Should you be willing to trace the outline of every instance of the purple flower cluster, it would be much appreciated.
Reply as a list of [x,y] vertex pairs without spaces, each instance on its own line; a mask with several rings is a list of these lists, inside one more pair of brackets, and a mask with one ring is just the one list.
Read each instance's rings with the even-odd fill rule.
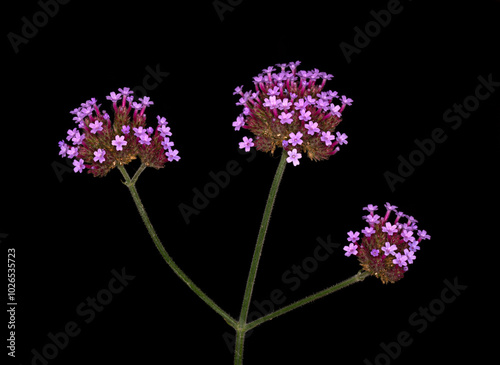
[[133,91],[125,87],[117,93],[112,92],[105,98],[113,103],[114,117],[113,123],[107,111],[101,111],[96,99],[92,98],[70,112],[78,127],[68,130],[66,139],[59,142],[60,151],[59,156],[73,158],[74,172],[81,172],[86,169],[95,176],[103,177],[118,164],[124,165],[139,157],[143,164],[158,169],[163,167],[167,161],[179,161],[178,150],[173,149],[174,143],[169,139],[172,135],[168,123],[164,117],[157,116],[157,124],[155,128],[146,126],[146,108],[154,104],[147,95],[134,102]]
[[[431,238],[425,230],[418,230],[416,219],[397,210],[398,207],[385,203],[386,212],[383,218],[376,214],[378,207],[370,204],[362,210],[366,210],[370,213],[363,217],[368,224],[361,232],[364,236],[360,237],[360,232],[349,231],[347,240],[351,243],[343,248],[346,251],[345,256],[356,255],[360,263],[364,270],[381,279],[384,284],[389,282],[393,283],[401,279],[408,269],[408,265],[412,264],[416,258],[416,252],[420,250],[419,243],[423,240]],[[395,213],[396,217],[393,223],[388,220],[391,212]],[[407,219],[405,223],[400,222],[401,218]],[[361,239],[361,245],[356,243]]]
[[243,106],[243,111],[232,124],[236,131],[247,129],[255,135],[255,139],[246,137],[238,144],[247,151],[255,146],[257,150],[274,153],[276,148],[283,148],[288,154],[287,162],[298,166],[303,151],[311,159],[316,161],[325,160],[338,151],[340,145],[347,144],[347,136],[343,133],[335,132],[335,128],[341,121],[342,113],[346,105],[351,105],[353,100],[343,95],[339,96],[337,92],[323,89],[327,80],[331,80],[333,76],[315,69],[308,71],[296,71],[300,61],[275,65],[281,70],[270,66],[253,79],[256,92],[250,91],[243,92],[242,86],[235,88],[233,95],[239,94],[241,99],[235,104]]

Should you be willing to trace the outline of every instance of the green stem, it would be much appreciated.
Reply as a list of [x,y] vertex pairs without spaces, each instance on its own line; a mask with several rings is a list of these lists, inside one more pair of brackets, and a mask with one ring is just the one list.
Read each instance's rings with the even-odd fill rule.
[[291,304],[262,317],[254,321],[249,323],[245,326],[245,330],[248,331],[263,323],[304,305],[335,292],[352,284],[363,281],[367,277],[371,275],[365,271],[361,271],[353,276],[339,283]]
[[243,361],[243,356],[244,342],[246,333],[246,329],[237,329],[236,332],[236,342],[234,355],[234,365],[241,365]]
[[286,158],[287,154],[283,150],[281,157],[268,197],[263,216],[253,256],[247,281],[241,310],[239,320],[239,325],[240,329],[237,329],[237,334],[235,350],[235,365],[242,364],[243,352],[243,347],[245,336],[246,328],[245,328],[252,294],[259,262],[273,207],[275,199],[286,165]]
[[[135,186],[135,184],[137,181],[141,173],[145,170],[147,166],[145,164],[141,164],[139,168],[134,175],[131,180],[130,183]],[[123,166],[123,171],[128,174]],[[123,175],[123,172],[122,173]]]
[[125,180],[124,184],[128,187],[141,217],[156,247],[165,261],[179,278],[197,295],[216,312],[223,317],[223,318],[228,324],[234,328],[238,328],[238,322],[223,310],[197,286],[194,283],[176,264],[163,246],[154,229],[138,194],[135,184],[139,176],[146,167],[146,165],[142,164],[132,179],[130,177],[124,166],[118,164],[118,168],[122,174]]

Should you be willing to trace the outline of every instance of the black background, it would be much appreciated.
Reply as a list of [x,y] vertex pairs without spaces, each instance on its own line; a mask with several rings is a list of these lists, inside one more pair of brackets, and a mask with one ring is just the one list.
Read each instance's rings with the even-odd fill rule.
[[[211,2],[123,2],[71,1],[60,9],[16,54],[5,36],[7,62],[1,137],[2,159],[2,217],[0,223],[2,253],[16,247],[17,273],[17,355],[12,364],[32,364],[32,350],[41,351],[50,341],[47,334],[61,332],[67,323],[74,320],[82,331],[49,364],[110,363],[232,363],[232,356],[222,336],[233,330],[174,275],[156,250],[116,169],[103,179],[67,171],[58,177],[55,167],[62,163],[57,144],[74,124],[68,112],[94,96],[109,109],[105,96],[121,87],[141,85],[148,65],[170,74],[148,94],[155,103],[147,114],[166,116],[182,159],[161,170],[146,170],[136,185],[164,246],[189,276],[224,309],[237,318],[261,216],[278,159],[259,152],[252,162],[238,152],[238,143],[246,132],[234,132],[231,123],[241,111],[232,93],[235,86],[252,87],[252,77],[271,64],[301,60],[300,70],[316,68],[336,76],[326,86],[355,100],[346,110],[338,130],[349,135],[349,144],[327,162],[315,163],[303,158],[299,167],[287,166],[274,210],[252,298],[262,303],[276,289],[284,293],[286,305],[353,275],[359,269],[355,258],[342,255],[347,231],[363,229],[362,206],[390,202],[419,220],[419,228],[427,230],[433,239],[424,242],[418,258],[403,280],[390,286],[371,278],[258,327],[245,342],[245,364],[319,363],[363,364],[364,358],[372,361],[382,351],[379,344],[393,342],[402,331],[408,331],[413,341],[391,364],[449,363],[469,357],[479,361],[491,356],[494,323],[496,248],[498,242],[495,186],[498,152],[499,90],[494,93],[455,130],[443,120],[443,113],[475,92],[479,75],[500,82],[498,47],[500,2],[492,1],[445,2],[401,1],[403,10],[348,63],[339,46],[342,41],[354,45],[355,26],[362,28],[373,19],[369,11],[386,9],[388,2],[244,1],[219,17]],[[435,127],[444,130],[448,138],[392,192],[383,176],[386,171],[397,173],[400,155],[406,158],[417,148],[413,140],[430,138]],[[221,171],[234,159],[242,171],[186,225],[178,207],[180,203],[192,204],[194,187],[202,190],[211,179],[209,173]],[[75,310],[78,306],[107,286],[115,269],[136,277],[87,325]],[[294,291],[281,275],[313,254],[318,237],[327,238],[342,245]],[[408,318],[440,297],[446,280],[468,286],[421,334]],[[35,0],[17,3],[4,15],[5,35],[11,32],[21,35],[22,17],[31,18],[41,7]]]

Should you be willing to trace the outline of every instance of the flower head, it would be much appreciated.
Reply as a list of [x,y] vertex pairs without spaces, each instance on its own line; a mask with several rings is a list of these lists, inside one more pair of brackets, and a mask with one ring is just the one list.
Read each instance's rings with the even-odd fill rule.
[[[71,141],[73,145],[60,142],[60,156],[75,159],[73,163],[75,172],[81,172],[85,168],[95,176],[102,177],[118,165],[124,165],[139,157],[144,165],[158,169],[163,167],[167,161],[179,161],[178,150],[170,151],[173,144],[167,136],[172,135],[165,118],[158,116],[156,129],[146,124],[145,108],[154,104],[147,96],[140,98],[138,102],[134,101],[133,92],[128,88],[120,88],[118,93],[112,92],[105,98],[113,103],[114,118],[105,112],[100,110],[96,99],[92,98],[71,112],[78,127],[68,130],[66,140]],[[163,143],[167,137],[170,143]]]
[[[408,270],[409,265],[413,264],[416,258],[416,253],[420,248],[418,245],[421,239],[431,239],[425,230],[418,230],[418,242],[413,236],[413,231],[417,228],[415,219],[406,215],[396,211],[397,207],[391,205],[386,202],[385,207],[388,213],[392,211],[396,212],[395,223],[388,222],[389,213],[382,219],[375,213],[379,207],[370,204],[362,209],[367,211],[371,214],[363,217],[370,222],[370,227],[365,227],[361,232],[363,236],[359,236],[359,232],[348,231],[348,240],[352,243],[348,246],[344,247],[346,257],[352,254],[356,255],[361,266],[365,271],[378,278],[384,283],[393,283],[401,279]],[[352,245],[358,241],[360,239],[359,246],[355,248],[356,254]],[[408,221],[403,223],[398,222],[401,217],[405,217]]]
[[[343,106],[331,104],[332,100],[339,97],[337,92],[324,90],[326,81],[334,77],[316,69],[310,71],[296,70],[301,61],[284,64],[278,64],[276,68],[271,66],[263,70],[261,74],[254,77],[255,92],[242,93],[242,87],[237,87],[234,93],[239,99],[236,104],[243,107],[243,112],[232,125],[237,130],[244,129],[254,134],[253,140],[256,150],[273,153],[278,148],[282,148],[288,153],[294,149],[299,153],[305,153],[311,159],[316,161],[325,160],[338,151],[340,145],[347,144],[347,135],[336,132],[336,128],[341,121],[342,113],[346,105],[350,105],[352,100],[343,95],[340,101]],[[292,133],[296,135],[301,134],[301,142],[295,142],[291,138]]]

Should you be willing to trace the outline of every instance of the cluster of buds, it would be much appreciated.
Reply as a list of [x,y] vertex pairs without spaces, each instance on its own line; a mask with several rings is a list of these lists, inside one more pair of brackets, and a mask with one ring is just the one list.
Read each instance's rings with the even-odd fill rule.
[[[360,237],[360,232],[348,231],[348,241],[352,242],[343,248],[346,251],[345,256],[356,255],[363,269],[369,273],[381,279],[384,284],[389,282],[393,283],[401,279],[408,269],[408,265],[413,263],[416,258],[415,253],[420,250],[419,243],[423,240],[431,238],[425,230],[417,230],[417,225],[418,221],[413,217],[396,210],[398,207],[385,203],[386,212],[383,218],[376,214],[378,207],[370,204],[362,210],[366,210],[370,213],[363,217],[368,224],[361,232],[364,236]],[[394,223],[388,221],[391,212],[394,212],[396,216]],[[400,222],[401,218],[407,219],[405,223]],[[416,230],[418,238],[413,236]],[[356,243],[361,239],[360,246]]]
[[344,133],[334,132],[341,119],[342,113],[346,105],[351,105],[352,100],[344,95],[340,97],[336,91],[323,91],[326,81],[332,79],[333,75],[314,69],[310,71],[296,71],[300,61],[285,64],[276,64],[282,70],[278,73],[272,73],[276,70],[272,65],[254,78],[255,92],[249,91],[243,93],[242,86],[236,88],[233,95],[239,94],[242,98],[235,104],[243,106],[243,111],[232,124],[237,132],[241,128],[247,129],[255,135],[255,139],[246,137],[238,144],[248,152],[253,145],[257,150],[274,153],[276,148],[283,148],[288,154],[287,162],[298,165],[303,152],[313,161],[325,160],[338,151],[340,145],[347,144],[347,137]]
[[[112,169],[118,165],[124,165],[139,157],[142,163],[149,167],[162,168],[167,161],[179,161],[178,150],[173,149],[174,144],[170,139],[172,134],[165,118],[158,116],[156,128],[146,126],[146,118],[145,109],[154,103],[146,96],[134,102],[133,91],[125,87],[117,93],[113,92],[105,98],[113,103],[114,117],[113,123],[105,110],[101,110],[94,97],[69,113],[74,115],[73,119],[78,127],[68,130],[66,139],[59,142],[60,151],[59,156],[73,158],[74,172],[81,172],[86,169],[95,176],[103,177]],[[65,141],[72,141],[71,145]]]

